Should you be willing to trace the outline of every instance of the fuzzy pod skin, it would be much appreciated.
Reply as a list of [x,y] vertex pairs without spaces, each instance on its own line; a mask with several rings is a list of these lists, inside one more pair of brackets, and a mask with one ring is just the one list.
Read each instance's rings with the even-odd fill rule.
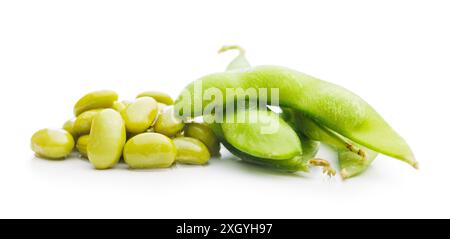
[[[278,66],[258,66],[239,70],[235,70],[207,75],[188,85],[176,100],[175,106],[176,112],[185,117],[194,117],[202,115],[205,107],[218,102],[213,99],[206,99],[202,96],[209,89],[214,89],[220,91],[223,97],[221,101],[224,107],[228,103],[225,94],[227,88],[235,89],[240,88],[244,90],[255,88],[264,88],[269,89],[265,98],[270,105],[271,89],[278,89],[279,95],[279,105],[283,107],[289,107],[299,111],[312,118],[318,123],[327,127],[353,141],[375,151],[397,158],[417,168],[417,163],[411,150],[402,137],[398,135],[370,105],[357,95],[339,86],[287,68]],[[245,99],[248,95],[238,93],[235,99]],[[201,92],[196,92],[194,84],[201,84]],[[182,110],[190,110],[189,115],[184,115]]]
[[117,164],[122,154],[122,152],[126,139],[126,135],[125,124],[120,114],[116,111],[112,109],[105,109],[98,113],[93,120],[87,148],[87,153],[89,161],[91,162],[96,169],[107,169],[112,167]]

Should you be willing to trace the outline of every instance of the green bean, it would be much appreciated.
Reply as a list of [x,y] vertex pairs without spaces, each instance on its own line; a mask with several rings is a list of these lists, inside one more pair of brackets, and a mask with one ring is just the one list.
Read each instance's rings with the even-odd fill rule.
[[121,113],[133,102],[123,101],[115,101],[112,106],[113,109],[120,113]]
[[147,91],[139,94],[136,98],[145,97],[150,97],[154,98],[157,102],[162,103],[166,105],[173,105],[173,99],[167,94],[162,92],[154,91]]
[[187,124],[184,130],[184,135],[187,137],[192,137],[197,139],[204,143],[208,148],[209,151],[211,155],[219,155],[220,153],[220,144],[217,138],[214,133],[206,124],[198,123],[191,123]]
[[[370,149],[401,160],[415,167],[419,166],[411,150],[407,144],[385,121],[372,107],[361,98],[353,93],[341,87],[284,67],[274,66],[258,66],[242,70],[230,70],[226,72],[207,75],[188,85],[176,100],[175,107],[176,112],[184,117],[192,118],[202,115],[206,107],[214,104],[222,106],[250,97],[244,92],[248,89],[260,88],[269,89],[278,89],[280,107],[290,107],[303,113],[318,123],[351,140]],[[220,98],[211,99],[203,97],[204,93],[211,89],[221,92]],[[243,92],[236,92],[236,97],[231,99],[226,97],[226,88],[236,89],[241,88]],[[270,105],[272,92],[268,90],[267,95],[259,95],[259,100],[265,99]],[[201,90],[197,92],[193,86],[201,83]]]
[[119,113],[112,109],[106,109],[101,111],[94,117],[87,147],[87,153],[89,161],[91,162],[96,169],[105,169],[113,167],[119,160],[122,154],[122,150],[126,140],[126,133],[124,121]]
[[153,127],[155,132],[163,134],[167,136],[172,137],[176,135],[183,129],[184,125],[184,123],[174,115],[173,108],[174,107],[167,107],[157,119],[156,122]]
[[84,135],[80,137],[77,140],[76,144],[76,148],[81,155],[82,156],[87,158],[87,145],[89,141],[89,135]]
[[117,101],[118,97],[117,93],[113,91],[107,90],[102,90],[100,91],[95,91],[87,94],[78,100],[74,107],[74,112],[75,116],[77,116],[84,112],[88,110],[102,108],[110,108],[112,107],[114,102]]
[[77,137],[77,136],[74,130],[74,126],[75,118],[73,118],[71,119],[66,121],[63,126],[63,129],[70,133],[74,139]]
[[208,149],[205,144],[204,144],[199,140],[195,138],[187,137],[177,137],[172,140],[175,145],[177,153],[176,157],[176,161],[180,163],[189,164],[195,164],[202,165],[207,163],[210,158],[210,154]]
[[142,133],[132,138],[125,144],[124,151],[124,159],[127,165],[131,168],[137,169],[158,168],[163,168],[170,167],[173,163],[175,159],[177,153],[176,148],[174,144],[171,139],[164,135],[157,133]]
[[149,97],[141,97],[134,102],[129,105],[121,114],[125,122],[126,128],[128,132],[133,133],[140,133],[144,132],[152,125],[154,121],[157,116],[158,110],[157,102],[153,98]]
[[31,141],[31,147],[38,157],[41,157],[51,159],[59,159],[68,156],[71,152],[74,146],[74,140],[71,134],[65,130],[61,129],[42,129],[33,134]]
[[74,131],[76,135],[82,135],[89,134],[90,132],[93,119],[102,109],[95,109],[93,110],[89,110],[82,113],[76,118],[73,127],[73,131]]

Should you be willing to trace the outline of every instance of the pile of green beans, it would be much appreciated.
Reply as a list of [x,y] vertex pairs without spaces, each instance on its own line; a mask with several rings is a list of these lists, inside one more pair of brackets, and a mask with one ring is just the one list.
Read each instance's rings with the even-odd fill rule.
[[140,94],[132,101],[119,101],[116,91],[102,90],[89,93],[78,100],[74,107],[75,118],[69,120],[64,124],[62,129],[43,129],[36,132],[31,139],[31,148],[38,157],[50,159],[63,159],[70,155],[74,149],[79,153],[80,157],[88,159],[96,169],[106,169],[114,167],[121,159],[132,169],[166,168],[171,166],[175,163],[201,165],[207,164],[211,156],[219,156],[220,144],[212,130],[203,124],[194,122],[184,123],[173,114],[173,99],[165,93],[154,91],[147,91]]

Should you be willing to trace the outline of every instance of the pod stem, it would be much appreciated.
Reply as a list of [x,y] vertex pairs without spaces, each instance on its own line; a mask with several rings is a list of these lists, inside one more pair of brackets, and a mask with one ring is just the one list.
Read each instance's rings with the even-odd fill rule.
[[245,55],[245,49],[244,49],[241,47],[237,45],[225,45],[220,48],[218,52],[219,54],[230,50],[238,50],[240,55]]
[[309,164],[312,166],[318,167],[322,167],[323,169],[323,173],[329,175],[327,176],[331,177],[336,175],[336,171],[333,169],[328,161],[323,159],[316,158],[311,160],[310,159]]

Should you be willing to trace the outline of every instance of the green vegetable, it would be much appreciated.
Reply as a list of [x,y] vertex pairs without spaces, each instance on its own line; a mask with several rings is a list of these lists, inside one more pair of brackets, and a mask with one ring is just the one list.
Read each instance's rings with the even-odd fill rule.
[[[176,100],[175,107],[176,112],[187,118],[197,117],[204,114],[204,109],[211,105],[225,106],[239,100],[253,98],[244,92],[248,89],[261,88],[269,89],[267,95],[257,95],[258,100],[266,100],[270,105],[272,93],[270,89],[278,89],[279,101],[280,106],[292,108],[305,114],[319,124],[353,141],[370,149],[399,159],[417,168],[417,163],[411,150],[407,144],[384,120],[372,107],[357,95],[341,87],[284,67],[274,66],[258,66],[239,69],[233,69],[226,72],[207,75],[188,85]],[[226,88],[236,89],[240,88],[245,91],[237,92],[235,99],[226,99]],[[204,98],[204,93],[213,89],[221,93],[220,98]],[[195,90],[194,85],[201,85],[201,90]]]
[[136,101],[132,103],[121,113],[123,118],[125,121],[126,128],[128,132],[133,133],[141,133],[146,131],[153,123],[158,113],[158,107],[157,103],[153,98],[149,97],[140,97]]
[[[245,110],[240,110],[233,114],[235,118],[234,120],[225,119],[221,125],[225,140],[239,150],[256,157],[278,160],[288,159],[302,154],[302,149],[300,140],[296,133],[284,120],[280,119],[278,115],[268,110],[247,109]],[[243,118],[248,119],[244,122],[237,122],[237,118]],[[251,117],[258,120],[257,122],[250,122]],[[278,129],[269,129],[272,127]]]
[[71,134],[65,130],[59,129],[42,129],[33,134],[31,141],[31,147],[38,157],[41,157],[51,159],[58,159],[63,158],[69,155],[73,149],[74,145],[74,140]]
[[84,112],[88,110],[102,108],[111,108],[113,105],[116,100],[117,102],[118,96],[114,91],[106,90],[102,90],[100,91],[96,91],[89,93],[85,95],[80,99],[77,102],[74,107],[74,112],[75,116],[77,116]]
[[96,109],[92,110],[89,110],[82,113],[76,118],[73,126],[73,130],[76,135],[82,135],[89,134],[90,132],[93,119],[102,109]]
[[70,133],[74,139],[75,139],[77,135],[76,134],[74,131],[74,126],[75,118],[73,118],[71,119],[66,121],[63,126],[63,129]]
[[89,140],[89,135],[84,135],[80,137],[77,140],[76,144],[76,148],[81,155],[81,156],[86,157],[87,157],[87,147]]
[[123,101],[115,101],[112,106],[113,109],[120,113],[121,113],[133,102]]
[[159,116],[153,128],[155,132],[163,134],[169,137],[173,137],[174,136],[182,130],[184,126],[184,124],[181,119],[175,117],[174,110],[173,112],[173,107],[167,107]]
[[210,154],[208,149],[205,144],[204,144],[199,140],[195,138],[187,137],[177,137],[172,140],[175,145],[177,153],[176,157],[176,161],[180,163],[189,164],[195,164],[202,165],[207,163],[210,158]]
[[199,140],[205,144],[208,148],[211,155],[219,155],[220,153],[220,144],[217,138],[214,133],[206,124],[196,123],[190,123],[188,124],[187,124],[184,130],[184,136],[189,137],[195,138]]
[[162,92],[154,91],[147,91],[139,94],[136,98],[145,97],[150,97],[154,98],[157,102],[162,103],[166,105],[173,105],[174,102],[172,98],[167,94]]
[[93,119],[89,141],[87,147],[87,153],[89,161],[91,162],[96,169],[105,169],[113,167],[119,160],[122,154],[122,150],[126,139],[126,133],[124,121],[119,113],[112,109],[106,109],[99,112]]
[[138,169],[155,168],[163,168],[170,167],[173,163],[177,154],[175,146],[171,139],[164,135],[156,133],[142,133],[130,139],[125,145],[123,154],[125,161],[130,168]]
[[361,146],[323,126],[318,125],[314,120],[310,119],[300,112],[295,112],[289,109],[283,109],[283,115],[291,114],[290,118],[293,118],[295,122],[295,127],[297,128],[310,138],[327,144],[333,147],[338,153],[338,157],[340,168],[340,173],[342,178],[345,179],[358,175],[365,171],[376,157],[379,153]]

